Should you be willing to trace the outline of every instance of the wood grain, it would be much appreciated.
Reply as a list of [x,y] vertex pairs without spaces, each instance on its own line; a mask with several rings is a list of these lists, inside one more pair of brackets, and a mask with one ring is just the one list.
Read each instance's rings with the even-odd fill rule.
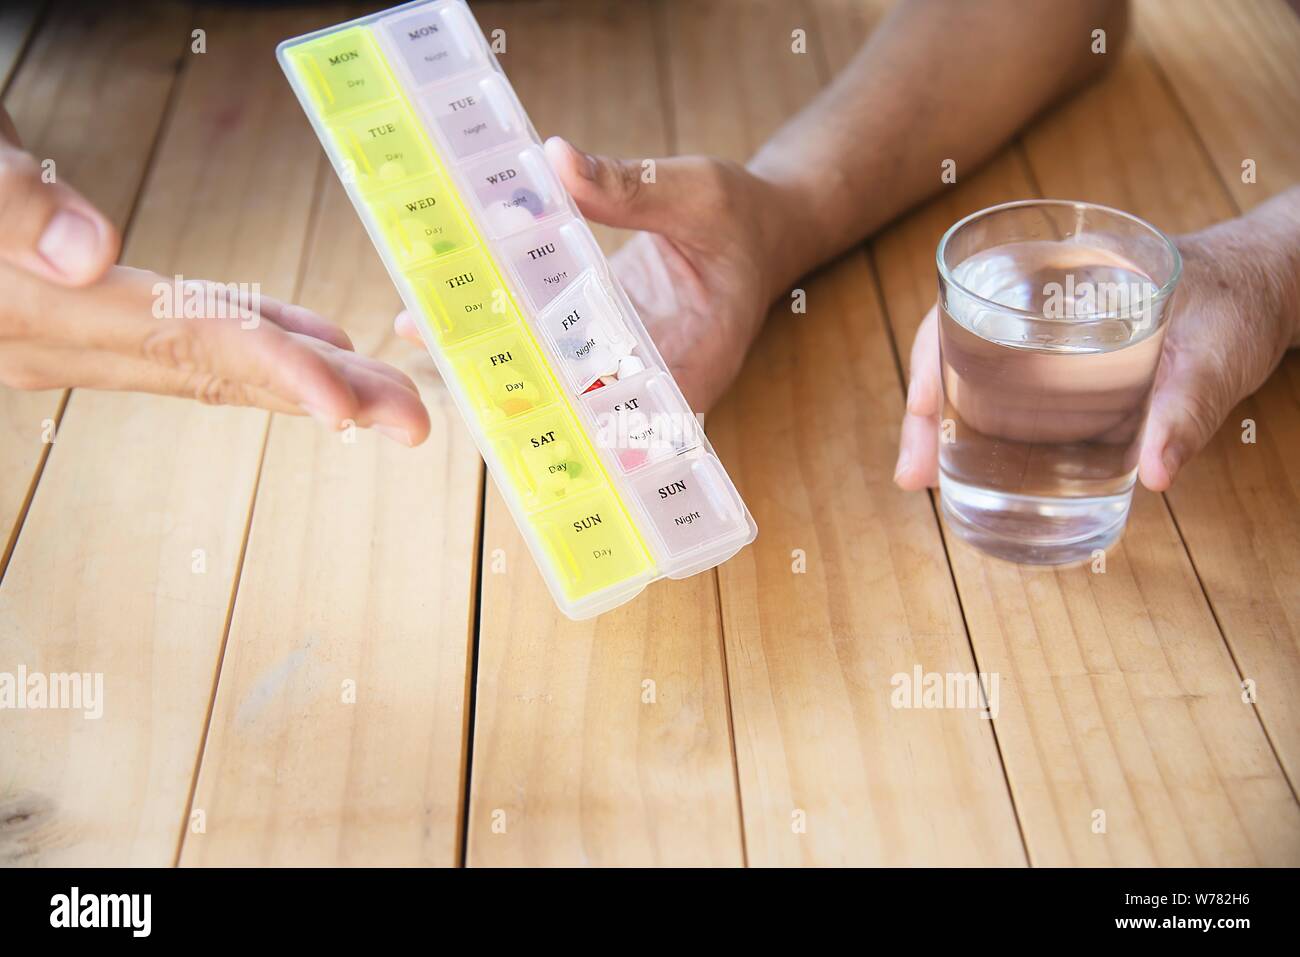
[[[1212,450],[1191,463],[1170,497],[1190,554],[1216,607],[1228,606],[1234,614],[1219,616],[1230,644],[1255,652],[1252,662],[1263,670],[1250,674],[1231,666],[1226,652],[1215,656],[1222,663],[1212,670],[1208,660],[1196,675],[1207,696],[1204,732],[1221,781],[1242,780],[1255,799],[1238,811],[1259,861],[1294,863],[1300,861],[1300,810],[1249,719],[1262,717],[1279,740],[1279,751],[1293,763],[1300,758],[1300,730],[1293,726],[1300,714],[1293,697],[1300,684],[1295,656],[1300,605],[1295,576],[1300,521],[1296,482],[1285,480],[1284,449],[1294,448],[1300,436],[1293,383],[1283,376],[1272,413],[1263,407],[1256,413],[1266,426],[1266,443],[1242,445],[1239,421],[1249,413],[1230,416]],[[1045,122],[1025,141],[1029,159],[1045,192],[1061,194],[1086,188],[1090,198],[1130,209],[1172,233],[1197,229],[1234,214],[1233,208],[1150,60],[1142,34],[1111,80]],[[1180,502],[1178,487],[1202,482],[1206,470],[1217,477],[1214,487],[1235,490],[1235,495]],[[1163,118],[1150,150],[1122,151],[1114,146],[1156,115]],[[1269,706],[1257,708],[1244,700],[1241,682],[1245,677],[1267,682]],[[1098,115],[1107,118],[1108,137],[1088,137],[1083,131],[1096,125]],[[1275,490],[1266,497],[1250,494],[1250,482]],[[1251,556],[1244,579],[1237,561]],[[1185,653],[1173,662],[1179,668],[1189,658]]]
[[[734,390],[710,417],[709,432],[761,527],[758,541],[714,574],[658,584],[618,611],[578,625],[560,617],[428,360],[388,332],[396,297],[270,54],[276,40],[355,15],[360,9],[253,11],[142,3],[110,18],[61,2],[43,15],[5,97],[29,145],[130,231],[125,260],[164,272],[261,283],[264,293],[299,298],[346,324],[360,349],[402,365],[418,380],[435,422],[433,438],[415,453],[368,434],[328,436],[305,421],[154,398],[76,393],[51,447],[38,442],[61,397],[0,391],[0,669],[104,674],[104,718],[63,711],[8,711],[0,725],[0,864],[457,864],[950,864],[1295,864],[1300,861],[1300,500],[1300,365],[1296,355],[1232,416],[1167,497],[1138,492],[1128,530],[1101,573],[1006,566],[945,538],[929,497],[898,492],[890,482],[903,397],[898,365],[935,293],[933,253],[940,232],[970,210],[1043,191],[1127,207],[1171,231],[1199,229],[1300,180],[1300,24],[1278,1],[1139,0],[1135,41],[1108,78],[1038,122],[1018,145],[805,283],[807,315],[776,308]],[[596,151],[640,157],[689,150],[743,159],[841,67],[889,5],[886,1],[561,3],[474,3],[484,29],[506,28],[505,65],[542,135],[559,132]],[[997,713],[891,708],[891,677],[925,671],[997,675]],[[23,45],[32,9],[6,4],[0,15],[0,91]],[[208,55],[186,53],[191,24],[208,30]],[[807,30],[808,55],[789,52],[793,29]],[[1241,419],[1258,422],[1258,443],[1240,443]],[[1257,160],[1258,183],[1241,182],[1241,159]],[[478,627],[472,740],[469,678]],[[1258,703],[1242,700],[1242,678],[1256,682]],[[623,235],[596,227],[607,250]]]
[[[5,104],[27,149],[41,161],[51,159],[59,181],[73,185],[122,230],[128,224],[162,120],[184,39],[185,8],[174,3],[139,3],[120,15],[105,9],[88,9],[86,4],[63,3],[48,12],[5,96]],[[0,545],[0,579],[4,572],[52,438],[56,437],[66,393],[62,391],[22,392],[0,386]],[[19,4],[0,12],[0,89],[22,46],[19,35],[34,22],[38,4]]]
[[[391,320],[401,303],[347,196],[329,170],[316,218],[299,301],[341,322],[360,351],[402,367],[419,382],[434,424],[429,441],[412,451],[368,431],[325,432],[308,419],[277,416],[273,420],[216,702],[193,805],[206,819],[204,833],[187,832],[181,861],[188,865],[452,865],[459,862],[482,463],[457,411],[427,355],[393,336]],[[302,156],[304,167],[324,154]]]
[[[1207,156],[1239,209],[1246,210],[1298,182],[1300,169],[1300,16],[1282,0],[1242,0],[1232,3],[1198,0],[1142,0],[1134,5],[1139,41],[1152,59],[1196,131],[1199,151]],[[1243,180],[1243,162],[1254,160],[1255,183]]]
[[27,44],[44,6],[44,0],[15,0],[0,11],[0,95],[4,92],[11,77]]
[[[1033,864],[1241,864],[1294,862],[1298,837],[1296,807],[1254,714],[1240,699],[1239,678],[1169,512],[1161,497],[1138,491],[1124,540],[1107,555],[1104,575],[1084,568],[1034,570],[989,560],[949,537],[950,554],[974,648],[983,667],[1002,675],[1002,712],[995,724],[1025,838]],[[1104,83],[1049,115],[1027,137],[1034,178],[1027,175],[1024,158],[1012,150],[885,234],[872,245],[883,280],[886,304],[903,356],[934,293],[933,250],[942,231],[961,214],[990,203],[1034,194],[1036,181],[1051,195],[1094,200],[1140,211],[1152,196],[1177,196],[1185,204],[1199,202],[1206,170],[1192,143],[1180,142],[1177,112],[1153,102],[1154,78],[1131,56]],[[1127,174],[1141,163],[1125,145],[1142,136],[1154,175],[1139,183]],[[1104,813],[1104,834],[1093,829]]]
[[[1254,682],[1259,712],[1295,791],[1300,780],[1300,460],[1300,354],[1293,349],[1262,389],[1234,409],[1209,447],[1185,469],[1167,498],[1242,676]],[[1234,6],[1231,17],[1221,7],[1197,2],[1171,10],[1168,4],[1146,3],[1139,5],[1142,45],[1166,76],[1196,135],[1184,138],[1201,146],[1231,197],[1230,203],[1208,178],[1197,183],[1206,203],[1163,202],[1146,207],[1172,230],[1193,230],[1252,207],[1300,179],[1300,18],[1280,2],[1259,0]],[[1257,159],[1257,183],[1242,182],[1242,157]],[[1255,422],[1257,442],[1243,445],[1243,422]]]
[[[718,865],[742,863],[741,836],[728,724],[715,583],[712,574],[654,584],[638,600],[588,622],[573,623],[559,615],[495,487],[487,495],[468,859],[470,864]],[[509,52],[501,60],[541,135],[562,133],[589,150],[636,157],[661,155],[667,146],[650,11],[646,3],[545,4],[518,6],[477,4],[474,9],[484,29],[505,28]],[[599,232],[608,249],[611,233]]]
[[[45,672],[98,672],[104,675],[105,716],[96,722],[65,711],[27,711],[5,719],[2,780],[8,794],[41,807],[24,836],[7,842],[5,853],[38,864],[167,864],[174,860],[208,711],[268,417],[257,411],[208,407],[177,399],[79,392],[73,396],[0,592],[0,642],[6,658]],[[303,13],[204,9],[209,51],[241,51],[188,56],[177,99],[125,250],[124,260],[163,272],[259,283],[266,295],[290,295],[303,250],[314,177],[303,175],[301,160],[318,149],[270,53],[276,41],[307,28]]]
[[[924,496],[906,496],[892,484],[895,432],[902,409],[901,387],[866,255],[855,251],[806,283],[807,315],[795,315],[778,303],[734,388],[710,419],[710,433],[761,529],[755,544],[719,569],[737,753],[749,859],[752,864],[1023,864],[1024,855],[989,721],[972,709],[912,710],[891,707],[892,676],[923,672],[976,673],[932,508]],[[743,159],[825,82],[816,56],[791,53],[792,30],[808,29],[810,52],[842,26],[830,7],[815,31],[806,10],[777,3],[719,3],[705,8],[685,3],[669,5],[667,29],[680,150]],[[730,37],[729,57],[714,55],[718,36]]]

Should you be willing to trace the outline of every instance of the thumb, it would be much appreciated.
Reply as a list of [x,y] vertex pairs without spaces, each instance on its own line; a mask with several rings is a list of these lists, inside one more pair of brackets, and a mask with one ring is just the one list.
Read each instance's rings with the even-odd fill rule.
[[1139,462],[1139,473],[1142,483],[1152,491],[1161,492],[1168,489],[1185,463],[1207,445],[1230,410],[1232,402],[1219,382],[1208,370],[1189,369],[1182,374],[1173,376],[1157,387],[1143,437]]
[[938,452],[943,396],[938,329],[937,307],[932,307],[918,329],[911,351],[909,382],[904,419],[900,436],[900,449],[893,480],[904,490],[916,490],[938,484]]
[[117,258],[121,241],[114,226],[86,200],[72,189],[46,178],[43,168],[32,156],[0,140],[0,224],[0,258],[24,270],[61,285],[82,286],[97,280]]
[[583,214],[594,221],[617,228],[664,232],[674,217],[670,201],[673,194],[672,181],[678,172],[679,159],[651,160],[625,160],[593,155],[583,152],[561,137],[550,137],[545,144],[545,151],[552,166]]

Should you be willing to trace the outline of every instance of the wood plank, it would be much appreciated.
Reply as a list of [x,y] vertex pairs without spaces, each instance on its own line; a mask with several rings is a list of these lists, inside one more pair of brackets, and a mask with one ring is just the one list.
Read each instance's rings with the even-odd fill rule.
[[15,0],[0,11],[0,95],[4,92],[30,39],[44,6],[44,0]]
[[[710,418],[710,433],[761,529],[755,545],[719,569],[730,685],[748,853],[753,864],[1023,864],[1024,854],[990,725],[976,710],[905,710],[891,707],[891,676],[922,671],[958,674],[976,673],[932,508],[926,498],[901,493],[891,482],[896,424],[902,413],[902,390],[866,255],[857,250],[806,283],[808,314],[794,317],[777,304],[734,389]],[[704,9],[684,3],[667,7],[673,101],[682,149],[742,160],[825,82],[817,56],[791,53],[791,30],[808,29],[810,51],[822,48],[822,38],[855,28],[839,19],[843,6],[822,9],[815,28],[806,10],[777,3],[720,3]],[[718,38],[726,36],[728,57],[717,57]]]
[[[1201,228],[1235,213],[1185,121],[1151,63],[1142,34],[1114,78],[1036,129],[1026,142],[1028,156],[1043,189],[1049,193],[1082,193],[1100,202],[1123,206],[1172,232]],[[1300,852],[1300,814],[1284,779],[1274,772],[1274,759],[1254,729],[1255,710],[1243,702],[1239,675],[1225,651],[1214,655],[1218,667],[1211,668],[1207,646],[1204,665],[1195,674],[1183,668],[1193,660],[1187,653],[1176,656],[1171,663],[1186,689],[1197,679],[1208,696],[1198,704],[1197,720],[1221,780],[1240,788],[1238,812],[1259,861],[1294,862]],[[1247,586],[1237,569],[1225,572],[1225,581],[1235,582],[1230,595],[1261,595],[1263,602],[1239,607],[1235,624],[1254,633],[1283,624],[1280,596],[1290,594],[1292,610],[1300,612],[1294,580],[1296,544],[1278,537],[1279,550],[1254,552],[1256,577]],[[1170,497],[1198,570],[1207,564],[1194,543],[1208,543],[1208,526],[1188,536],[1189,524],[1210,523],[1225,526],[1262,519],[1257,498],[1240,485],[1236,500],[1180,501],[1177,493]],[[1217,443],[1218,452],[1193,463],[1187,474],[1206,469],[1249,470],[1262,487],[1271,484],[1260,471],[1287,459],[1285,431],[1279,445],[1247,447],[1239,443],[1239,417],[1231,417],[1225,431],[1234,441]],[[1300,688],[1294,657],[1289,671],[1261,671],[1256,678],[1270,687],[1270,711],[1260,707],[1259,716],[1277,715],[1273,724],[1280,733],[1300,712],[1283,700]],[[1153,148],[1135,152],[1118,146],[1156,117],[1162,118],[1150,139]],[[1260,416],[1264,422],[1278,422],[1293,437],[1300,436],[1292,385],[1290,398],[1280,417]],[[1300,532],[1296,517],[1296,486],[1294,482],[1282,494],[1293,507],[1279,518],[1281,536],[1288,522],[1293,533]],[[1107,118],[1108,136],[1084,135],[1100,115]],[[1290,727],[1291,745],[1300,745],[1300,730]],[[1293,624],[1288,633],[1293,657],[1297,632]],[[1277,582],[1280,588],[1271,595],[1262,582]],[[1280,663],[1276,657],[1257,662],[1262,666]],[[1289,752],[1292,762],[1300,757],[1299,747]],[[1278,679],[1287,683],[1280,689],[1270,683]],[[1292,453],[1289,469],[1298,466]],[[1282,506],[1276,498],[1267,507]]]
[[[655,584],[634,602],[589,622],[571,623],[558,613],[495,488],[490,488],[487,502],[468,852],[469,864],[717,865],[741,863],[742,849],[726,703],[715,581],[712,575]],[[501,60],[541,134],[562,133],[587,149],[625,156],[660,156],[668,146],[659,91],[653,25],[648,4],[603,2],[583,4],[474,5],[484,29],[505,28],[509,51]],[[643,681],[655,681],[654,703],[643,702]],[[607,250],[612,245],[610,232],[600,231]]]
[[[1213,0],[1141,0],[1134,5],[1135,20],[1143,48],[1151,55],[1198,133],[1199,143],[1240,210],[1247,210],[1297,182],[1300,172],[1300,18],[1283,0],[1247,0],[1227,4]],[[1242,163],[1254,159],[1256,182],[1244,182]]]
[[[1002,712],[995,725],[1031,860],[1036,864],[1224,864],[1279,863],[1294,860],[1298,833],[1295,804],[1254,715],[1239,699],[1238,676],[1162,498],[1139,490],[1124,540],[1109,552],[1104,575],[1085,568],[1035,569],[994,562],[949,537],[951,557],[976,655],[984,668],[1001,674]],[[1179,119],[1169,104],[1153,100],[1153,78],[1130,56],[1110,79],[1050,115],[1028,135],[1034,174],[1048,194],[1097,200],[1136,210],[1152,196],[1170,196],[1191,204],[1203,192],[1196,151],[1178,139]],[[920,319],[934,298],[934,248],[943,230],[960,215],[990,203],[1035,194],[1022,157],[1012,150],[884,234],[873,244],[890,318],[905,356]],[[1138,161],[1126,146],[1139,131],[1148,149]],[[1129,173],[1149,156],[1151,176],[1136,182]],[[1105,833],[1093,833],[1094,811],[1105,812]]]
[[401,302],[342,188],[328,171],[299,301],[341,321],[359,350],[404,368],[420,385],[434,425],[429,441],[412,451],[368,431],[331,435],[306,419],[274,417],[209,735],[192,808],[206,816],[204,833],[187,832],[181,862],[187,865],[452,865],[459,862],[482,464],[460,416],[428,355],[393,337],[392,319]]
[[[28,150],[41,159],[54,159],[56,175],[77,188],[121,229],[126,227],[159,129],[184,38],[185,8],[172,3],[135,4],[129,11],[87,10],[83,4],[60,4],[48,12],[5,96],[5,104]],[[0,387],[0,490],[0,574],[2,578],[36,480],[57,427],[66,395],[63,391],[23,392]],[[0,15],[0,90],[20,48],[16,38],[21,27],[33,21],[38,4],[18,4]]]
[[[1243,676],[1255,681],[1259,712],[1295,791],[1300,779],[1300,574],[1300,354],[1293,349],[1267,384],[1233,411],[1210,446],[1184,470],[1167,497],[1219,622]],[[1231,15],[1221,6],[1197,2],[1177,7],[1147,2],[1137,6],[1143,44],[1164,71],[1237,209],[1247,210],[1300,179],[1300,18],[1278,1],[1258,0],[1233,6]],[[1219,200],[1221,193],[1205,184],[1213,203],[1205,209],[1165,203],[1154,207],[1153,215],[1167,216],[1171,229],[1195,229],[1232,214],[1232,206]],[[1257,159],[1258,182],[1242,183],[1241,158]],[[1242,423],[1249,418],[1257,424],[1257,444],[1242,444]]]
[[895,0],[801,0],[806,12],[804,18],[810,27],[809,46],[810,52],[819,59],[819,69],[823,78],[828,80],[841,71],[862,47],[878,24],[895,4]]
[[[6,719],[3,779],[11,794],[35,808],[23,835],[9,840],[5,853],[35,864],[169,864],[175,857],[208,710],[268,419],[264,413],[147,396],[78,392],[73,397],[0,592],[0,647],[32,671],[103,673],[104,718],[96,722],[67,711],[21,711]],[[174,109],[123,257],[162,272],[259,283],[266,295],[291,295],[304,244],[314,180],[300,161],[318,149],[271,54],[275,41],[327,20],[319,12],[211,10],[204,17],[209,52],[188,57]],[[198,549],[206,569],[196,574]]]

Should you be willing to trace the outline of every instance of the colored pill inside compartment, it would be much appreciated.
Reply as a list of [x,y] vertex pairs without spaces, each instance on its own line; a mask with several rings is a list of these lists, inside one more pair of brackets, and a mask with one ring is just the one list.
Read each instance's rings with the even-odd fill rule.
[[346,164],[340,174],[345,182],[352,178],[363,193],[370,193],[434,171],[435,163],[428,141],[417,120],[405,107],[399,104],[388,104],[355,117],[350,117],[329,127]]
[[531,227],[536,221],[567,208],[564,197],[542,150],[531,144],[526,147],[494,153],[467,166],[464,172],[480,207],[489,232],[496,236],[504,236]]
[[620,310],[594,273],[588,273],[553,301],[538,319],[538,323],[553,346],[559,361],[561,374],[575,393],[583,393],[597,378],[617,373],[620,359],[631,354],[636,344],[622,319]]
[[646,581],[653,577],[654,567],[644,544],[612,491],[605,487],[532,516],[529,520],[537,530],[568,599],[575,600],[608,587],[638,579]]
[[488,426],[529,413],[555,401],[556,395],[542,361],[528,337],[518,326],[474,341],[451,352],[449,356],[479,414],[481,421]]
[[458,5],[452,4],[437,6],[430,4],[386,18],[381,25],[389,39],[391,46],[406,65],[416,86],[422,86],[447,79],[481,65],[483,61],[479,32]]
[[650,371],[612,384],[584,395],[582,400],[597,423],[593,439],[598,448],[606,449],[613,455],[621,471],[629,473],[680,454],[699,445],[699,423],[665,373]]
[[372,200],[371,207],[399,267],[403,268],[467,248],[475,241],[451,187],[439,177],[426,177],[386,192]]
[[526,509],[532,511],[554,505],[594,487],[603,480],[594,462],[589,445],[576,421],[566,410],[557,407],[511,425],[493,437],[492,442]]
[[423,314],[436,338],[444,344],[452,344],[514,323],[519,318],[513,301],[499,274],[481,250],[475,249],[467,253],[436,260],[433,264],[405,274],[422,308]]
[[291,47],[286,52],[321,116],[328,119],[361,107],[393,98],[396,94],[392,79],[382,55],[368,30],[358,27],[339,31]]
[[670,557],[677,557],[710,544],[744,536],[748,533],[748,525],[739,502],[735,499],[721,466],[712,455],[705,454],[678,459],[637,476],[632,482],[636,495]]

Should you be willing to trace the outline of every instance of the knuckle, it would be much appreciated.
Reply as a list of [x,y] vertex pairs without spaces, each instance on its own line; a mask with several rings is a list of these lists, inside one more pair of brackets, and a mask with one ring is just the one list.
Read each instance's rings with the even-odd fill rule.
[[37,330],[30,314],[30,310],[19,308],[0,308],[0,343],[21,343],[36,338]]
[[9,361],[0,364],[0,383],[12,389],[20,391],[38,391],[55,387],[55,383],[51,381],[48,375],[33,367],[22,363]]
[[200,336],[192,323],[181,320],[163,321],[142,343],[142,354],[148,359],[170,368],[184,372],[193,372],[207,366],[207,352]]
[[242,406],[251,404],[249,392],[245,385],[211,373],[201,373],[193,376],[189,386],[195,399],[204,405]]

